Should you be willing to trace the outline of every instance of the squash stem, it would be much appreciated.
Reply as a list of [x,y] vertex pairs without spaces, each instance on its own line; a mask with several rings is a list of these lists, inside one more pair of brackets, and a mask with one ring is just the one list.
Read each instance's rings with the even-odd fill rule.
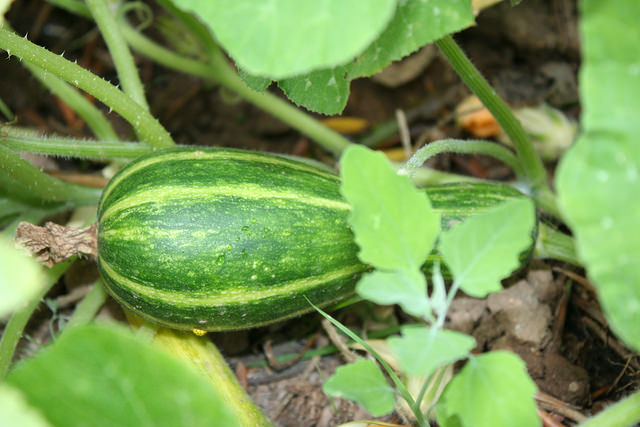
[[556,230],[543,222],[540,222],[539,228],[534,250],[534,257],[541,259],[547,258],[554,259],[570,263],[577,266],[582,266],[576,253],[574,239],[570,236]]

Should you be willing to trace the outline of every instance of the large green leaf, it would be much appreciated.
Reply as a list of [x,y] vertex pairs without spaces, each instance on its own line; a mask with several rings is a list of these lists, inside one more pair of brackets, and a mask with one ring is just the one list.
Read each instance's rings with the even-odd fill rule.
[[561,161],[556,180],[561,208],[575,236],[578,255],[587,268],[587,273],[597,287],[600,300],[612,328],[627,344],[640,351],[640,235],[640,119],[640,25],[640,2],[624,0],[586,0],[581,3],[581,30],[583,45],[583,65],[581,71],[581,97],[583,105],[582,125],[583,133],[575,145]]
[[442,427],[459,426],[490,427],[532,427],[541,425],[538,415],[534,397],[537,387],[527,374],[525,363],[517,355],[504,351],[497,351],[470,358],[464,367],[447,386],[437,406],[437,414],[438,422]]
[[341,173],[343,180],[340,191],[353,208],[348,220],[355,234],[355,239],[360,247],[359,259],[380,269],[414,271],[421,266],[432,249],[440,228],[440,214],[434,211],[425,193],[416,189],[407,176],[398,176],[383,153],[373,151],[361,146],[350,146],[341,158]]
[[416,51],[423,46],[451,33],[461,30],[473,24],[474,18],[470,0],[433,0],[429,1],[417,0],[400,1],[396,12],[392,20],[380,37],[369,46],[366,51],[359,56],[349,70],[349,78],[353,79],[358,77],[369,76],[380,71],[392,62],[397,61]]
[[387,382],[382,372],[374,362],[370,360],[360,359],[356,362],[338,367],[335,374],[326,381],[323,387],[324,392],[329,395],[335,397],[343,397],[355,401],[360,404],[374,416],[380,416],[390,413],[394,408],[395,403],[394,392]]
[[[349,95],[349,82],[357,77],[369,76],[381,70],[394,61],[397,61],[447,34],[461,30],[473,24],[474,18],[470,0],[433,0],[429,1],[415,0],[404,0],[399,2],[392,20],[380,35],[362,52],[349,58],[352,62],[343,61],[334,63],[339,66],[313,68],[310,73],[295,73],[295,77],[279,83],[287,95],[294,103],[315,112],[326,114],[338,114],[343,110]],[[336,26],[331,29],[340,35],[340,40],[344,40],[350,35],[349,29]],[[348,26],[360,25],[361,18],[355,15]]]
[[66,333],[49,348],[15,369],[7,379],[8,383],[20,389],[30,404],[38,408],[54,426],[235,426],[237,422],[226,407],[220,395],[206,380],[173,358],[148,344],[142,342],[132,334],[118,328],[101,326],[78,327]]
[[505,202],[479,215],[472,217],[442,233],[438,248],[445,262],[462,290],[472,296],[481,298],[492,292],[496,292],[502,289],[500,281],[520,266],[519,255],[532,246],[532,230],[535,224],[535,211],[532,201],[526,198],[520,198]]
[[324,68],[332,67],[346,63],[365,50],[370,43],[382,32],[392,17],[396,7],[396,0],[335,0],[313,1],[285,0],[212,0],[208,1],[190,0],[173,0],[176,5],[195,14],[211,29],[219,43],[223,46],[238,65],[249,73],[278,80]]

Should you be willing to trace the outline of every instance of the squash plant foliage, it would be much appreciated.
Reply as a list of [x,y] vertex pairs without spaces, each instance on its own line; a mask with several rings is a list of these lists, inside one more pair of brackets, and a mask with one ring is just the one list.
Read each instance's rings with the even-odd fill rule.
[[[555,182],[558,210],[544,178],[543,166],[516,120],[447,36],[474,24],[471,0],[329,0],[321,2],[235,0],[157,0],[172,18],[165,32],[175,49],[164,48],[127,23],[126,10],[146,7],[137,2],[47,0],[54,5],[96,22],[112,55],[122,89],[14,33],[6,22],[0,29],[0,49],[19,58],[32,74],[80,115],[98,139],[91,143],[62,137],[48,138],[6,125],[0,143],[0,224],[6,227],[0,242],[10,239],[18,219],[36,222],[54,212],[97,203],[100,191],[54,179],[21,159],[17,151],[105,160],[132,159],[156,149],[174,146],[171,136],[151,114],[129,47],[165,66],[218,83],[291,125],[330,151],[344,154],[342,195],[352,206],[350,221],[360,248],[359,259],[375,268],[358,282],[357,293],[374,302],[398,304],[405,312],[423,321],[421,326],[408,326],[385,343],[398,367],[398,372],[365,341],[359,340],[376,357],[388,376],[370,359],[343,366],[324,385],[326,393],[355,400],[377,416],[393,411],[398,397],[404,398],[419,424],[427,426],[434,407],[440,426],[537,425],[533,385],[521,360],[511,353],[469,354],[475,343],[471,337],[442,329],[447,310],[457,289],[480,298],[501,288],[500,281],[518,267],[520,253],[531,246],[535,223],[533,200],[566,223],[574,235],[578,255],[597,291],[611,327],[628,346],[640,351],[640,231],[640,123],[636,119],[640,111],[640,2],[625,0],[581,0],[579,4],[583,54],[580,82],[582,106],[582,135],[560,163]],[[268,421],[248,400],[219,357],[197,372],[118,328],[106,326],[77,326],[90,321],[103,301],[98,283],[57,341],[36,356],[12,367],[15,348],[26,324],[41,299],[70,265],[69,261],[46,271],[25,260],[25,276],[10,267],[0,270],[0,317],[10,315],[0,345],[0,406],[23,409],[0,412],[1,425],[73,425],[101,420],[110,425],[264,425]],[[300,110],[265,91],[274,80],[292,102],[314,112],[337,114],[346,106],[351,80],[373,74],[435,40],[462,78],[496,116],[514,144],[521,182],[535,197],[510,200],[445,231],[426,194],[415,189],[406,176],[397,175],[382,156],[352,144]],[[196,354],[202,360],[216,353],[210,342],[160,329],[155,337],[173,354]],[[640,421],[639,392],[593,419],[590,425],[628,425]],[[128,121],[141,143],[119,141],[109,121],[76,88],[86,91]],[[448,292],[437,264],[427,278],[419,269],[434,249],[454,280]],[[466,365],[446,386],[452,363],[468,358]],[[405,384],[418,378],[421,385],[416,393]],[[12,287],[21,277],[29,285],[18,291]],[[359,341],[357,336],[325,314],[346,334]],[[0,101],[0,111],[10,119],[10,108]],[[238,72],[230,67],[221,49],[235,62]],[[2,248],[2,257],[21,257]]]

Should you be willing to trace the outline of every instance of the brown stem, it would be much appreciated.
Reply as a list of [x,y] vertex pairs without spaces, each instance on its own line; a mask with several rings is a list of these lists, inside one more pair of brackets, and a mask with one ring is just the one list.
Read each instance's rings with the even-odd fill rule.
[[96,224],[80,229],[70,227],[66,227],[50,222],[45,223],[44,227],[39,226],[25,222],[21,222],[17,228],[15,241],[26,248],[35,255],[37,260],[44,265],[50,267],[67,259],[75,255],[82,257],[88,257],[95,258],[97,254]]

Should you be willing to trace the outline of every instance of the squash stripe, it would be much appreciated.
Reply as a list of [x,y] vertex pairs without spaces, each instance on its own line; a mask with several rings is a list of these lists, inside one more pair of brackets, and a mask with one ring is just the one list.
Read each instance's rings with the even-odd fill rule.
[[299,294],[304,291],[325,283],[348,277],[362,272],[366,267],[361,264],[357,264],[319,275],[285,283],[270,288],[258,289],[221,290],[217,293],[209,292],[197,292],[193,291],[183,292],[158,290],[134,281],[119,274],[102,257],[98,257],[100,264],[109,278],[120,286],[125,285],[131,290],[144,297],[154,300],[161,300],[170,305],[189,307],[199,306],[203,307],[222,306],[234,304],[248,304],[267,298],[289,294]]
[[140,170],[155,164],[168,160],[213,160],[217,161],[232,160],[246,161],[252,163],[261,163],[267,165],[285,166],[285,167],[313,174],[339,183],[339,179],[336,175],[322,171],[311,166],[274,155],[268,156],[258,153],[254,154],[249,152],[221,149],[220,150],[196,151],[177,151],[169,150],[160,154],[160,153],[130,165],[111,180],[102,197],[103,201],[107,199],[112,189],[117,187],[118,183],[124,180]]
[[149,203],[164,203],[168,201],[189,200],[204,200],[208,203],[215,201],[216,196],[235,197],[242,199],[258,200],[262,199],[296,201],[304,204],[336,210],[349,211],[350,207],[347,203],[329,199],[270,189],[263,186],[245,183],[241,185],[227,186],[192,187],[178,186],[165,186],[151,189],[132,194],[128,197],[111,204],[101,215],[101,220],[105,221],[111,216],[123,210],[130,209]]

